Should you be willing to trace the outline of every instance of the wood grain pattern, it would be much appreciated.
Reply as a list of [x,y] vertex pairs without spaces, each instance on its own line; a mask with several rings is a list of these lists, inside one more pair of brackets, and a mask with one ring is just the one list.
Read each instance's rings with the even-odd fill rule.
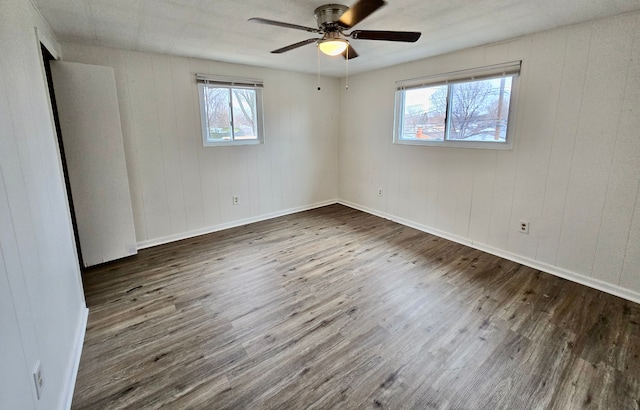
[[74,409],[168,408],[265,409],[385,408],[392,409],[560,409],[583,408],[638,409],[640,401],[640,306],[624,300],[338,204],[140,251],[139,255],[84,272],[84,280],[90,316],[73,405]]

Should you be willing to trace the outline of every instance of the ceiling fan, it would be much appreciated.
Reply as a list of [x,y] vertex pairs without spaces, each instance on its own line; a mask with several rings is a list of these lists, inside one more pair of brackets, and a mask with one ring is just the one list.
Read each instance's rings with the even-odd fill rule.
[[421,32],[362,30],[355,30],[348,33],[344,33],[363,20],[378,9],[387,3],[383,0],[358,0],[352,7],[336,4],[326,4],[315,9],[314,14],[317,21],[318,28],[309,27],[256,17],[250,19],[247,21],[300,30],[323,35],[321,38],[311,38],[271,51],[277,54],[286,52],[308,44],[317,43],[319,49],[324,53],[331,56],[343,55],[345,59],[351,59],[357,57],[358,55],[347,39],[392,41],[403,42],[416,42],[421,36]]

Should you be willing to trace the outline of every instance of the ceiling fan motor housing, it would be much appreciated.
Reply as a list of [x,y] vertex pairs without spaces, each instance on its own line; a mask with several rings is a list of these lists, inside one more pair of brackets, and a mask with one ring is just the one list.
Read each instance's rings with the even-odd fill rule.
[[274,20],[256,17],[250,18],[249,21],[258,23],[299,30],[322,35],[322,38],[311,38],[271,51],[275,54],[279,54],[293,50],[303,46],[316,43],[321,52],[331,56],[342,54],[346,60],[354,58],[359,55],[349,43],[348,38],[367,40],[406,42],[414,42],[418,40],[421,32],[366,30],[353,30],[347,34],[343,30],[349,30],[387,3],[385,0],[357,0],[351,7],[339,4],[326,4],[316,8],[314,12],[318,27],[316,28]]
[[338,4],[327,4],[319,7],[315,9],[314,14],[318,24],[318,28],[322,29],[326,29],[328,31],[338,31],[340,28],[336,23],[345,11],[350,9],[346,6]]

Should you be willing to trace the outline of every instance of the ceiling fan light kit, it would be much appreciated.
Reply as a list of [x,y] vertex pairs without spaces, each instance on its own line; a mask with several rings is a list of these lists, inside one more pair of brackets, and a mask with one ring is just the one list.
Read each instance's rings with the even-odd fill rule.
[[346,50],[348,45],[346,40],[340,39],[334,40],[320,40],[318,44],[320,51],[327,55],[332,56],[336,56],[342,54]]
[[317,44],[320,51],[327,55],[332,56],[336,56],[341,54],[345,52],[349,44],[346,39],[340,38],[339,33],[335,32],[328,32],[323,39],[318,40]]
[[309,27],[283,22],[255,17],[248,20],[252,22],[288,28],[321,34],[322,38],[311,38],[271,51],[277,54],[286,52],[308,44],[316,43],[321,52],[330,56],[341,55],[348,60],[359,56],[347,39],[405,42],[415,42],[420,38],[421,32],[355,30],[350,33],[343,32],[350,29],[387,3],[383,0],[358,0],[352,7],[336,4],[326,4],[314,9],[314,15],[316,19],[318,28]]

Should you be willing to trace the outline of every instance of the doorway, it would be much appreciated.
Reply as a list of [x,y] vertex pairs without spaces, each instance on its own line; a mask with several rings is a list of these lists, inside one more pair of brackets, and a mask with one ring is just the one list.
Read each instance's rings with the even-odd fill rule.
[[57,107],[51,72],[51,61],[55,61],[54,57],[44,45],[40,43],[43,60],[43,66],[45,71],[54,122],[61,163],[64,177],[66,193],[74,235],[74,240],[80,268],[82,270],[84,266],[80,243],[76,215],[72,195],[66,159]]

